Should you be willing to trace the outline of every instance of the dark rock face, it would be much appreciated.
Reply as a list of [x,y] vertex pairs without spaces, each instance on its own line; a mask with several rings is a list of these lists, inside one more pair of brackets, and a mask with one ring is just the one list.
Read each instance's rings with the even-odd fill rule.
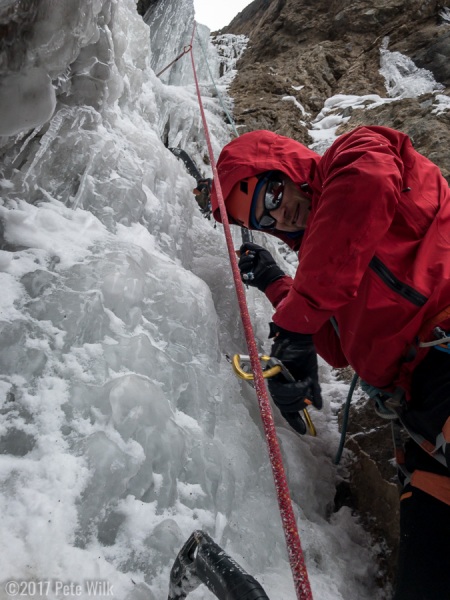
[[[447,87],[450,86],[450,31],[446,28],[442,28],[438,35],[428,40],[426,35],[427,31],[420,32],[421,41],[421,46],[411,53],[411,57],[418,66],[429,70],[433,73],[436,79]],[[433,35],[434,31],[430,31],[430,34]]]
[[399,536],[399,495],[400,487],[397,483],[396,470],[392,462],[394,453],[390,423],[377,416],[370,402],[366,402],[363,406],[351,409],[346,447],[355,454],[351,467],[349,484],[353,506],[360,514],[363,522],[381,548],[378,556],[383,576],[387,581],[393,581],[395,577]]
[[[430,70],[437,81],[446,86],[442,93],[449,95],[450,51],[450,22],[442,14],[443,3],[436,0],[360,0],[350,3],[345,0],[318,0],[312,3],[307,0],[256,0],[239,14],[223,32],[246,34],[250,39],[249,46],[238,66],[238,74],[231,87],[230,93],[235,102],[234,116],[240,132],[264,128],[292,137],[306,144],[311,144],[308,128],[323,106],[326,99],[336,94],[376,94],[387,97],[384,79],[380,73],[380,47],[384,38],[389,37],[388,50],[400,52],[414,60],[418,67]],[[433,115],[424,98],[400,100],[371,111],[355,110],[346,126],[338,130],[338,134],[361,124],[376,124],[394,127],[412,136],[417,149],[437,162],[446,177],[450,177],[450,153],[443,149],[450,147],[450,116],[448,111]],[[294,102],[280,102],[284,96],[292,96],[309,114],[299,118],[299,110]]]
[[138,0],[137,3],[137,12],[142,16],[144,16],[150,7],[151,6],[156,4],[160,1],[158,0]]
[[14,2],[5,2],[0,5],[0,73],[12,70],[19,70],[23,65],[26,60],[25,56],[26,52],[25,44],[18,47],[16,42],[18,38],[23,38],[30,34],[34,20],[38,11],[38,0],[18,0]]
[[[327,99],[336,94],[375,95],[387,97],[385,82],[380,72],[380,48],[384,40],[389,37],[388,51],[399,52],[413,60],[417,67],[431,71],[435,79],[444,86],[441,94],[450,96],[450,34],[449,9],[442,9],[447,3],[431,0],[304,0],[256,0],[238,15],[221,33],[245,34],[250,39],[248,48],[238,64],[238,74],[231,87],[230,94],[234,99],[234,117],[241,133],[256,129],[268,129],[293,138],[307,145],[313,143],[308,131]],[[389,426],[376,415],[369,404],[353,412],[350,422],[349,447],[356,457],[349,481],[353,505],[366,519],[376,539],[384,538],[387,544],[382,561],[389,579],[393,575],[398,538],[398,493],[392,461],[393,451]],[[349,120],[336,131],[338,135],[364,124],[389,126],[409,134],[417,150],[436,162],[450,182],[450,111],[433,112],[434,94],[429,93],[416,98],[405,98],[369,110],[348,108],[345,115]],[[298,103],[305,109],[300,115]],[[292,101],[281,101],[289,95]]]

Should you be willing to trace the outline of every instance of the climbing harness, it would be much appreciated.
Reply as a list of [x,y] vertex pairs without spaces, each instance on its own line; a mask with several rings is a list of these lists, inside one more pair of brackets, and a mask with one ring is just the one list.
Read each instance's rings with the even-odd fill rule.
[[[435,446],[423,436],[412,429],[405,420],[405,416],[407,409],[403,397],[402,390],[399,389],[394,395],[385,394],[380,391],[369,396],[374,402],[374,409],[377,415],[391,423],[391,431],[397,466],[402,473],[405,479],[405,484],[410,480],[411,474],[406,469],[404,462],[404,443],[402,431],[404,431],[408,434],[409,438],[416,442],[422,449],[444,466],[448,465],[444,454],[446,445],[446,441],[443,432],[437,436]],[[334,460],[334,464],[338,465],[341,459],[344,447],[348,423],[349,411],[354,391],[358,382],[359,378],[356,373],[352,380],[344,408],[344,413],[341,431],[340,444]]]
[[[312,594],[289,491],[280,448],[276,433],[273,416],[265,384],[248,308],[246,303],[245,292],[241,279],[222,191],[200,91],[193,54],[191,51],[191,59],[199,106],[216,188],[219,208],[233,276],[245,336],[248,348],[250,363],[254,378],[254,384],[259,405],[264,429],[283,527],[295,589],[298,600],[312,600]],[[196,23],[194,22],[191,45],[196,31]]]
[[443,467],[448,467],[448,463],[445,456],[446,442],[444,432],[439,433],[434,444],[430,442],[422,435],[410,427],[406,419],[408,409],[405,405],[402,390],[398,390],[393,396],[386,395],[381,393],[374,397],[375,403],[375,409],[378,415],[385,419],[390,420],[392,437],[394,447],[396,463],[402,477],[402,485],[407,485],[414,476],[406,467],[405,460],[404,437],[403,432],[430,456],[437,460]]
[[428,348],[432,347],[437,350],[445,352],[450,353],[450,337],[439,327],[435,327],[433,331],[434,334],[437,339],[427,342],[419,342],[419,347]]
[[[392,436],[394,446],[396,462],[405,477],[409,480],[411,474],[407,472],[404,466],[404,445],[403,438],[401,434],[402,430],[426,452],[444,466],[448,466],[444,453],[446,445],[446,441],[443,433],[438,434],[434,445],[423,436],[412,429],[406,421],[405,416],[408,409],[405,405],[405,401],[403,397],[403,392],[400,388],[393,394],[387,394],[373,388],[374,393],[369,394],[370,399],[374,401],[374,409],[378,416],[391,422]],[[334,464],[339,464],[345,443],[346,431],[347,431],[349,410],[355,388],[359,378],[357,374],[355,374],[352,381],[344,408],[344,416],[341,431],[341,437],[338,451],[334,460]],[[364,381],[362,384],[364,390]]]
[[[392,394],[386,393],[361,381],[362,388],[374,402],[374,409],[378,416],[391,422],[392,437],[394,446],[396,462],[405,479],[405,484],[411,480],[411,474],[406,468],[404,462],[404,443],[402,432],[403,430],[419,447],[445,467],[449,467],[446,455],[447,440],[444,432],[439,432],[434,444],[412,428],[407,421],[408,408],[404,396],[403,390],[399,388]],[[431,348],[450,353],[450,336],[436,324],[446,318],[450,317],[450,306],[423,326],[418,337],[418,346],[424,348]],[[340,444],[334,463],[339,464],[345,442],[349,410],[354,390],[358,381],[358,375],[355,374],[352,381],[345,405]],[[436,339],[428,342],[421,341],[423,334],[433,326],[432,330]]]
[[[273,377],[280,374],[288,381],[295,381],[295,379],[286,367],[279,359],[261,354],[259,356],[260,362],[264,365],[263,372],[263,376],[265,379]],[[243,380],[250,382],[254,380],[254,376],[252,372],[249,372],[250,356],[235,354],[230,361],[236,375]],[[306,422],[308,431],[312,436],[316,436],[317,432],[307,408],[301,411],[301,412]]]

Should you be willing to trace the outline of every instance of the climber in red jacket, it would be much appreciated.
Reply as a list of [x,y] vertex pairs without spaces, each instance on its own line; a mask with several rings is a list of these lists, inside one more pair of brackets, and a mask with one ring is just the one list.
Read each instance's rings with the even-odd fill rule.
[[[450,189],[437,166],[414,150],[408,136],[385,127],[360,127],[338,138],[322,157],[294,140],[266,131],[256,131],[242,135],[225,146],[216,164],[227,212],[231,223],[270,234],[286,242],[299,256],[299,265],[294,280],[283,272],[266,249],[255,244],[243,244],[239,264],[243,281],[265,292],[275,309],[270,333],[274,340],[271,355],[281,359],[297,381],[290,383],[279,376],[268,383],[273,400],[287,419],[310,403],[321,409],[322,401],[318,380],[316,350],[333,368],[351,365],[375,398],[389,398],[423,439],[421,446],[408,441],[404,468],[401,510],[401,540],[395,600],[442,600],[450,597],[450,470],[450,355],[447,334],[450,330]],[[220,222],[216,186],[211,195],[213,216]],[[440,461],[431,456],[434,450]]]

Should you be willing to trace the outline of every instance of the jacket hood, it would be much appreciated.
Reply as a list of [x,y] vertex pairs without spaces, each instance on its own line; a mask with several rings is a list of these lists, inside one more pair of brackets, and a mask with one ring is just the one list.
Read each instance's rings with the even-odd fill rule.
[[[233,140],[222,149],[217,164],[217,169],[225,203],[225,207],[232,190],[239,181],[268,171],[280,171],[284,173],[298,186],[306,183],[311,185],[321,156],[293,139],[282,136],[266,130],[257,130],[245,134]],[[211,201],[213,216],[218,222],[222,222],[218,203],[216,187],[214,181],[211,196]],[[292,237],[282,232],[273,231],[272,234],[278,237],[293,247],[299,245],[292,242]]]

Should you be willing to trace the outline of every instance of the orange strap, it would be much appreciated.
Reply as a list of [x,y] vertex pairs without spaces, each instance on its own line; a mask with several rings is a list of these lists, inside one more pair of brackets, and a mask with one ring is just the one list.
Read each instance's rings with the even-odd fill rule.
[[447,505],[450,505],[450,477],[446,476],[419,470],[415,470],[411,477],[411,485],[431,495]]
[[421,340],[436,326],[448,319],[450,319],[450,306],[449,306],[443,310],[434,317],[424,323],[420,330],[419,335],[419,339]]

